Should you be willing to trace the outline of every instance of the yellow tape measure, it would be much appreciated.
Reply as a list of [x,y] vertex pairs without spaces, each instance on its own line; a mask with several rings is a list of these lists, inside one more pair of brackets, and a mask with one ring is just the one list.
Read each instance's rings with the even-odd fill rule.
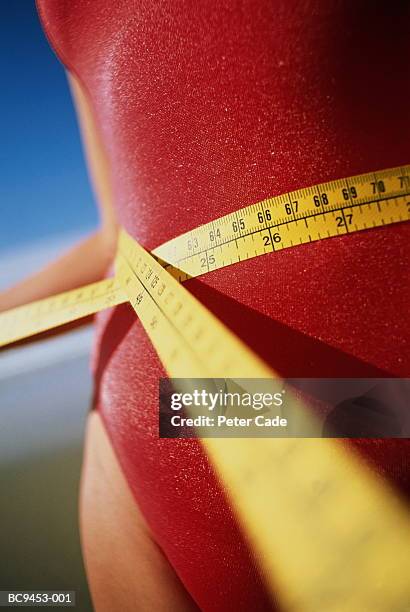
[[[374,475],[358,456],[333,439],[208,439],[202,441],[233,501],[234,505],[256,551],[272,592],[279,592],[286,609],[304,612],[389,612],[409,609],[410,587],[407,579],[410,545],[410,522],[407,512],[394,492]],[[410,215],[410,166],[329,183],[266,200],[191,231],[159,247],[151,255],[122,230],[120,237],[114,278],[18,308],[0,315],[0,344],[5,344],[125,301],[131,303],[169,374],[177,378],[269,378],[276,374],[190,294],[173,276],[180,280],[275,250],[337,235],[407,220]],[[292,411],[305,411],[293,400]]]
[[410,165],[374,173],[366,174],[322,184],[270,198],[232,213],[179,236],[155,249],[152,253],[164,262],[175,266],[173,273],[179,280],[197,276],[210,271],[271,252],[323,239],[408,220],[410,216]]
[[[179,236],[154,249],[152,253],[172,275],[181,281],[236,263],[277,250],[336,236],[403,221],[410,219],[410,166],[405,166],[334,181],[299,190],[264,200],[206,224]],[[94,313],[128,300],[116,278],[99,282],[25,305],[0,315],[0,347],[10,343]]]

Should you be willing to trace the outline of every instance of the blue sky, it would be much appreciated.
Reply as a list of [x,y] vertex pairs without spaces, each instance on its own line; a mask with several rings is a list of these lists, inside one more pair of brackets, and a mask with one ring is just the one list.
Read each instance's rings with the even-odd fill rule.
[[13,0],[2,3],[0,25],[0,73],[1,77],[0,118],[1,149],[0,147],[0,249],[16,249],[33,242],[39,243],[63,234],[82,233],[97,224],[97,215],[86,173],[75,116],[63,68],[50,48],[39,23],[34,0]]

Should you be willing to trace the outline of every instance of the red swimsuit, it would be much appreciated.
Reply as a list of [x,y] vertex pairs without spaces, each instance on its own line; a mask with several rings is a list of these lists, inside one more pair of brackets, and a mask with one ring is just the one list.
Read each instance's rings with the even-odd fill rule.
[[[323,181],[410,162],[409,8],[407,3],[376,3],[370,0],[344,0],[332,3],[318,0],[200,0],[114,0],[39,0],[40,12],[46,31],[65,66],[79,76],[90,95],[112,167],[116,210],[121,224],[148,249],[202,223],[269,196]],[[188,282],[186,286],[280,373],[295,376],[409,376],[409,280],[410,224],[402,224],[306,245],[257,258]],[[163,372],[157,356],[129,305],[99,315],[95,356],[96,404],[134,495],[166,556],[202,610],[266,610],[271,607],[248,549],[202,450],[195,440],[158,440],[158,378]],[[355,442],[378,471],[408,492],[407,444],[399,440]]]

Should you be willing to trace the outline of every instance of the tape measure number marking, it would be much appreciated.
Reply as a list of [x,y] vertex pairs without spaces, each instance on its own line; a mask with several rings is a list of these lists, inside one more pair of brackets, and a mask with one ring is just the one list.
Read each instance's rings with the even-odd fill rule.
[[[209,439],[202,441],[231,498],[264,570],[267,582],[274,596],[279,593],[286,608],[295,612],[387,612],[405,610],[410,600],[410,587],[406,572],[410,547],[410,521],[405,507],[387,484],[379,480],[355,454],[333,439]],[[122,230],[120,237],[115,278],[18,308],[0,315],[0,343],[5,344],[125,301],[130,301],[169,374],[176,378],[270,378],[276,374],[205,308],[147,252]],[[173,265],[167,269],[181,279],[275,250],[323,238],[405,220],[409,217],[409,171],[407,167],[330,183],[264,201],[189,232],[156,249],[155,257]],[[294,412],[299,410],[297,401],[287,396]],[[200,262],[204,254],[207,262],[205,270]]]
[[19,340],[71,322],[93,314],[99,311],[127,301],[127,297],[116,278],[111,278],[30,303],[0,314],[0,347]]
[[207,272],[275,251],[319,240],[404,221],[410,219],[410,165],[330,182],[267,199],[234,212],[179,236],[160,246],[152,252],[179,281],[198,276]]

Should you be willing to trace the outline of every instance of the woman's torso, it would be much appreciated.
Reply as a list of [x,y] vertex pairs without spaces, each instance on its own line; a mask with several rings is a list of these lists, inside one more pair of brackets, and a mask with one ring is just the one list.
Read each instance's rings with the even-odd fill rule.
[[[258,0],[242,2],[101,2],[40,0],[40,10],[47,33],[68,69],[78,75],[89,94],[111,164],[115,204],[119,222],[148,249],[207,221],[269,196],[331,179],[408,163],[410,158],[409,83],[407,77],[409,11],[405,4],[344,1],[335,3]],[[284,376],[408,376],[410,324],[403,316],[409,300],[408,264],[410,226],[402,224],[302,246],[257,258],[189,282],[185,285]],[[203,610],[266,609],[269,605],[249,552],[203,452],[196,440],[158,440],[158,378],[165,372],[130,306],[124,305],[99,316],[95,353],[96,403],[132,491],[157,540],[189,591]],[[405,491],[409,484],[404,441],[357,441],[372,464]]]

